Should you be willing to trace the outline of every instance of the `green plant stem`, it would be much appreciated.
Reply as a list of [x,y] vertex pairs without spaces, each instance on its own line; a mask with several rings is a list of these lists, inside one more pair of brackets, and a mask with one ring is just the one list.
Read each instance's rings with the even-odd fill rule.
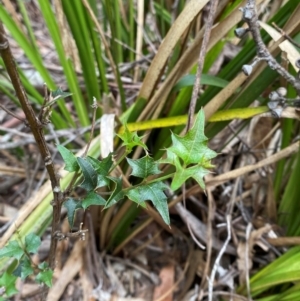
[[116,161],[114,165],[113,165],[109,171],[109,174],[122,162],[131,151],[126,150],[122,156],[117,160],[119,161]]
[[136,188],[140,186],[142,186],[146,184],[148,184],[146,185],[158,182],[161,182],[168,179],[173,177],[174,175],[174,173],[172,173],[167,175],[148,181],[143,181],[140,183],[124,189],[123,190],[125,193],[132,189]]

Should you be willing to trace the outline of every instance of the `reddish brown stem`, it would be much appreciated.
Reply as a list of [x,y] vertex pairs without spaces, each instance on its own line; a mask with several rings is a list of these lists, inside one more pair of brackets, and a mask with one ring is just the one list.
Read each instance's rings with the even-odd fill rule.
[[[26,116],[27,124],[30,128],[32,132],[43,160],[49,176],[52,188],[53,196],[53,213],[51,242],[49,254],[49,267],[54,270],[55,266],[55,256],[57,244],[57,240],[55,236],[60,227],[60,220],[61,208],[63,200],[63,194],[61,193],[59,179],[54,167],[50,152],[45,139],[43,131],[43,126],[35,114],[22,85],[20,79],[9,45],[4,29],[3,25],[0,21],[0,52],[15,91],[25,115]],[[46,297],[48,291],[45,287],[44,300]]]

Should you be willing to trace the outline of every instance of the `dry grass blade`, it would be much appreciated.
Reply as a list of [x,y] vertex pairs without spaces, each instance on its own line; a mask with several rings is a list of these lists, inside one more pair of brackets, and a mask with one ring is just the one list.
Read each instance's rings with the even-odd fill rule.
[[299,150],[299,142],[297,142],[271,156],[267,158],[262,160],[255,164],[242,167],[228,172],[218,176],[212,178],[208,180],[207,180],[206,184],[209,186],[214,186],[219,185],[230,180],[237,178],[247,173],[263,167],[269,165],[289,156],[295,153]]
[[161,76],[165,66],[168,58],[172,52],[176,44],[185,31],[187,30],[191,23],[201,10],[208,1],[209,0],[192,0],[187,4],[185,8],[180,15],[175,21],[160,47],[159,47],[157,55],[155,56],[144,80],[140,91],[139,96],[146,99],[150,98],[155,88],[158,83],[158,80]]
[[267,238],[267,241],[274,246],[280,247],[289,246],[293,246],[300,245],[300,237],[278,237],[276,238]]
[[215,16],[218,4],[218,0],[213,0],[211,1],[210,2],[210,8],[204,31],[203,39],[198,60],[198,67],[197,69],[195,83],[194,83],[192,95],[189,107],[188,116],[187,131],[192,127],[193,119],[194,113],[195,115],[195,110],[199,92],[200,90],[200,81],[203,69],[205,56],[207,51],[207,47],[209,40],[213,23]]
[[20,177],[26,177],[26,173],[24,169],[24,168],[13,167],[0,164],[0,175],[12,175]]
[[[295,48],[289,41],[286,40],[279,45],[279,46],[281,50],[287,53],[287,57],[289,61],[292,65],[296,72],[300,69],[296,67],[296,61],[299,57],[299,53]],[[274,41],[278,41],[281,37],[282,35],[278,32],[272,27],[265,23],[261,22],[260,21],[260,25],[263,29],[267,31],[269,35],[273,38]]]
[[[183,76],[190,71],[191,68],[197,61],[200,46],[201,46],[203,35],[203,31],[200,31],[195,38],[193,43],[183,54],[170,73],[166,79],[155,93],[148,103],[142,114],[139,117],[138,121],[143,120],[150,116],[157,106],[161,110],[162,107],[166,99],[172,88],[179,79]],[[212,30],[209,44],[207,50],[208,51],[222,39],[241,19],[241,13],[238,9],[247,1],[245,1],[237,7],[231,14],[215,26]],[[157,118],[160,112],[157,108],[152,118]],[[241,81],[233,87],[240,87]],[[262,2],[262,0],[257,0],[258,4]],[[236,90],[232,90],[232,94],[233,92]],[[223,102],[226,100],[225,98]]]
[[60,300],[61,297],[67,286],[79,272],[82,267],[83,263],[82,259],[83,241],[79,240],[78,240],[75,244],[70,255],[69,256],[59,277],[56,281],[52,288],[50,290],[47,299],[47,301],[56,301]]

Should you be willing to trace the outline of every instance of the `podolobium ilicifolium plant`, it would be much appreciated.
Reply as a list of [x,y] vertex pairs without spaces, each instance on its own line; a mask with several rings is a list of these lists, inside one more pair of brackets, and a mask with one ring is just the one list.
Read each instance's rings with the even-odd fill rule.
[[[177,190],[191,178],[195,180],[201,188],[205,190],[204,177],[212,166],[211,161],[217,154],[207,146],[208,140],[204,133],[205,118],[203,109],[196,116],[194,126],[182,137],[171,132],[172,145],[166,149],[166,157],[155,161],[150,155],[147,147],[140,137],[134,132],[130,132],[125,124],[123,133],[117,135],[122,141],[124,154],[117,154],[120,158],[117,163],[113,159],[116,154],[110,154],[101,160],[89,156],[83,157],[77,157],[64,146],[59,145],[58,149],[65,163],[65,170],[76,175],[73,187],[68,188],[68,196],[63,203],[66,209],[70,228],[73,228],[75,214],[77,210],[86,210],[92,205],[98,205],[106,209],[125,199],[131,200],[143,208],[147,208],[146,201],[151,201],[166,224],[170,225],[168,205],[168,199],[165,193],[166,190]],[[0,284],[5,287],[5,296],[10,297],[18,292],[15,287],[17,276],[24,280],[29,276],[33,276],[36,281],[51,287],[53,270],[44,262],[35,267],[29,255],[36,253],[41,242],[39,237],[30,233],[25,239],[24,245],[21,239],[12,241],[6,246],[0,250],[0,258],[8,257],[16,260],[15,267],[12,271],[7,271],[0,277]],[[131,176],[136,179],[138,183],[132,186],[124,188],[122,177],[115,177],[111,175],[114,171],[125,159],[132,169]],[[142,157],[134,160],[127,157],[136,147],[141,147],[146,154]],[[163,175],[159,167],[160,164],[175,166],[175,172]],[[86,193],[85,197],[78,199],[72,196],[71,192],[77,187],[84,189]],[[102,196],[97,190],[106,186],[109,193]],[[56,233],[57,238],[62,239],[66,237],[63,233]],[[84,239],[84,231],[78,231],[78,237]],[[170,185],[165,184],[168,179],[172,181]]]
[[[90,205],[102,207],[96,223],[101,228],[98,249],[118,253],[133,237],[128,230],[143,208],[147,215],[164,229],[171,227],[168,205],[170,195],[184,198],[182,186],[194,183],[205,190],[203,178],[208,172],[221,170],[212,167],[211,160],[238,136],[254,115],[271,112],[279,121],[270,131],[275,137],[280,130],[281,139],[276,142],[278,155],[272,162],[273,173],[269,174],[268,199],[279,211],[272,217],[265,213],[268,221],[272,220],[284,229],[289,236],[300,236],[299,199],[300,158],[291,155],[298,151],[298,114],[285,109],[287,105],[297,105],[299,95],[298,54],[300,7],[298,1],[231,0],[219,1],[213,23],[202,70],[200,96],[196,104],[197,117],[192,128],[185,135],[181,134],[190,116],[185,115],[190,102],[196,77],[197,63],[205,29],[208,0],[150,1],[88,0],[60,1],[2,1],[0,5],[0,19],[16,49],[22,49],[26,67],[21,58],[17,69],[9,50],[5,35],[1,34],[0,50],[2,57],[0,65],[8,71],[0,80],[0,91],[17,107],[22,108],[26,117],[23,121],[33,134],[50,179],[30,201],[30,212],[24,204],[22,218],[17,217],[0,239],[0,301],[16,294],[16,279],[30,279],[44,284],[45,292],[43,297],[45,301],[55,265],[55,250],[59,241],[70,236],[85,240],[87,225],[71,228],[76,221],[76,212],[88,212]],[[238,293],[258,298],[262,301],[300,300],[299,247],[294,247],[268,262],[249,272],[248,286],[235,281]],[[101,115],[115,113],[123,127],[116,130],[114,153],[100,159],[99,136],[92,141],[87,131],[93,131]],[[30,258],[39,250],[40,238],[50,225],[51,231],[51,244],[48,263],[35,264]],[[88,145],[83,148],[68,136],[57,135],[60,145],[45,139],[45,133],[54,133],[48,126],[49,121],[58,135],[67,129],[77,135],[76,127],[87,130],[81,137]],[[61,210],[64,205],[66,209],[71,231],[64,234],[61,230]],[[57,149],[65,164],[65,170],[58,172],[53,162],[53,149]],[[238,128],[232,128],[223,140],[217,137],[233,119]],[[38,84],[33,82],[26,69],[30,69],[40,80]],[[203,129],[206,121],[205,133],[212,143],[214,151],[208,148]],[[143,231],[144,223],[137,222],[134,235]],[[225,54],[226,59],[216,68],[215,62]],[[270,164],[259,158],[260,146],[254,156],[261,163]],[[229,186],[224,186],[218,195],[226,195]],[[287,55],[286,68],[281,53],[281,48]],[[22,145],[14,150],[16,154],[23,153]],[[229,58],[227,46],[230,42],[233,47]],[[97,111],[92,108],[95,98],[99,105]],[[204,280],[200,287],[207,289],[207,284]],[[0,103],[0,109],[11,112]],[[51,50],[43,48],[46,44],[51,46]],[[160,216],[151,208],[153,204]],[[277,39],[288,40],[281,44]],[[48,146],[52,143],[51,153]]]

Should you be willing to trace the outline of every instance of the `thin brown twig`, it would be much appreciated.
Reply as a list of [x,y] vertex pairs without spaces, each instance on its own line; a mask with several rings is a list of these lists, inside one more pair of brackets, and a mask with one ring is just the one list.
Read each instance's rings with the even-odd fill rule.
[[246,284],[248,300],[250,301],[252,300],[251,296],[250,283],[249,270],[250,272],[249,263],[249,259],[250,255],[249,244],[250,236],[252,228],[252,224],[250,223],[248,223],[246,230],[246,238],[245,255],[245,261],[246,279]]
[[[213,293],[217,296],[218,295],[223,296],[221,295],[226,296],[232,297],[236,298],[234,300],[244,301],[248,301],[249,300],[245,297],[241,295],[235,294],[230,292],[222,291],[216,291]],[[207,293],[204,293],[204,296],[208,296],[209,295],[208,291]]]
[[234,179],[245,174],[271,164],[276,162],[291,155],[299,150],[299,142],[296,142],[291,145],[272,155],[256,163],[251,165],[247,165],[243,167],[235,169],[220,175],[214,177],[206,181],[207,188],[209,186],[217,186],[232,179]]
[[[55,233],[60,229],[60,222],[61,208],[63,200],[63,195],[61,192],[59,178],[54,167],[50,152],[43,133],[43,126],[35,114],[22,85],[19,76],[4,29],[2,22],[0,22],[0,52],[15,91],[25,115],[29,126],[32,132],[50,178],[53,195],[53,203],[52,201],[53,210],[51,236],[51,242],[49,254],[49,267],[54,270],[55,266],[55,256],[57,245],[57,241],[55,238]],[[42,300],[46,300],[49,289],[45,286]]]
[[0,104],[0,108],[10,115],[19,120],[22,122],[26,122],[26,119],[23,118],[15,114],[6,108],[5,107],[4,105]]
[[226,240],[215,261],[211,275],[209,281],[209,289],[208,300],[211,301],[213,300],[213,284],[217,270],[218,266],[219,268],[220,261],[222,257],[226,250],[227,246],[229,243],[231,239],[231,215],[228,214],[226,217],[227,225],[227,236]]
[[[189,232],[191,236],[194,241],[198,246],[201,249],[205,249],[205,246],[200,243],[193,232],[193,231],[189,222],[187,218],[186,222]],[[187,210],[186,207],[186,187],[185,183],[182,187],[182,192],[183,200],[182,198],[184,209]]]
[[299,236],[296,236],[292,237],[278,237],[274,238],[268,237],[266,239],[271,245],[280,247],[287,246],[293,246],[300,245],[300,238]]
[[[82,157],[85,157],[87,154],[91,143],[93,138],[94,129],[96,124],[96,111],[98,106],[96,102],[96,99],[93,99],[94,102],[92,106],[93,110],[93,114],[91,126],[90,138],[88,142],[84,152],[83,151]],[[71,194],[73,187],[78,178],[80,174],[78,171],[76,171],[73,176],[70,182],[64,192],[64,198],[65,198]]]
[[206,248],[207,246],[206,262],[201,281],[199,293],[198,297],[198,301],[202,300],[203,295],[204,291],[204,285],[205,285],[208,278],[209,271],[211,262],[212,248],[212,240],[211,238],[213,234],[212,229],[212,222],[214,217],[215,205],[213,197],[211,190],[211,188],[207,189],[208,204],[208,208],[207,227],[207,238],[208,236]]
[[271,69],[274,70],[284,78],[288,82],[292,85],[297,92],[298,95],[300,95],[300,81],[292,75],[280,65],[272,55],[264,43],[261,36],[258,24],[258,17],[256,9],[256,5],[255,0],[248,0],[246,6],[242,9],[243,15],[243,20],[248,24],[249,30],[251,33],[254,41],[256,45],[257,57],[253,62],[251,66],[247,65],[243,65],[243,70],[246,75],[250,75],[251,71],[246,69],[252,69],[257,62],[262,60],[266,62]]
[[83,156],[84,158],[87,155],[90,145],[93,139],[94,130],[95,128],[96,116],[96,112],[98,107],[96,99],[94,97],[93,101],[93,105],[92,106],[93,110],[93,114],[91,128],[90,137],[85,150]]
[[200,88],[200,81],[202,73],[204,62],[205,57],[208,44],[216,12],[218,3],[218,0],[211,0],[211,6],[209,11],[208,20],[207,20],[205,29],[203,39],[199,56],[198,61],[198,66],[196,75],[195,82],[193,89],[192,96],[189,108],[188,117],[188,121],[187,125],[186,132],[192,127],[194,113],[195,113],[196,104]]
[[278,26],[277,25],[275,22],[272,22],[272,25],[281,33],[283,37],[293,44],[295,46],[298,48],[300,48],[300,44],[296,42],[283,30]]

